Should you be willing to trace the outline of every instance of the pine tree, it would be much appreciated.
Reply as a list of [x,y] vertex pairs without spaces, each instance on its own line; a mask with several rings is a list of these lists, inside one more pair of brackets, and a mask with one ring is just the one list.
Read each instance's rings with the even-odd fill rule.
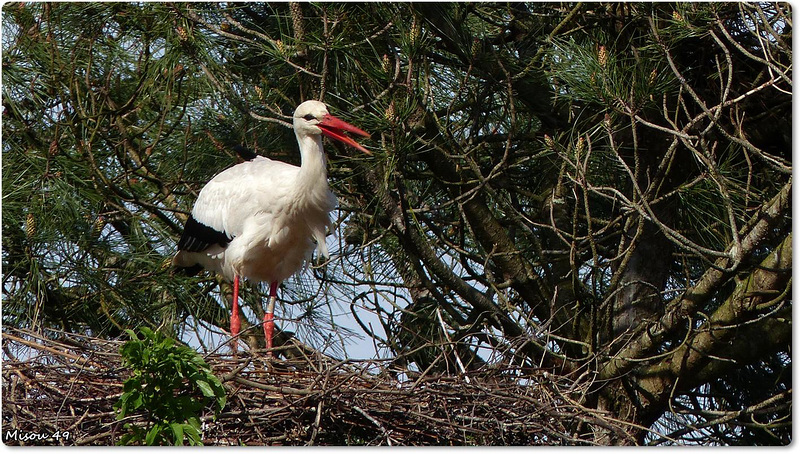
[[[343,355],[333,312],[375,313],[382,326],[357,321],[395,363],[419,372],[455,373],[512,363],[587,387],[590,392],[569,397],[604,416],[631,423],[627,435],[575,423],[578,436],[596,444],[668,443],[781,445],[791,442],[791,8],[788,4],[704,3],[670,4],[626,3],[411,3],[300,4],[12,3],[3,9],[3,325],[35,329],[54,328],[112,338],[141,323],[180,334],[226,328],[228,313],[227,285],[209,274],[190,278],[171,275],[169,265],[182,225],[203,183],[236,161],[235,144],[294,164],[299,159],[287,116],[302,99],[324,99],[337,114],[373,133],[369,159],[329,145],[330,179],[340,201],[333,259],[286,283],[282,300],[303,302],[288,312],[296,337],[308,345]],[[251,324],[259,321],[264,287],[247,293]]]

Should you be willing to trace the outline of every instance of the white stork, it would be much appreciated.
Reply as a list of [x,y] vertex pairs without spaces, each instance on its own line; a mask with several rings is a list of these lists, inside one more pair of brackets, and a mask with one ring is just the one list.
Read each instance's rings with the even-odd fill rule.
[[234,284],[230,330],[235,351],[240,325],[238,299],[240,278],[270,283],[269,300],[263,323],[267,349],[271,349],[274,329],[274,309],[278,285],[301,268],[316,247],[317,251],[327,258],[329,253],[325,241],[326,229],[331,223],[329,214],[336,204],[336,197],[329,189],[322,135],[342,142],[368,154],[368,150],[343,133],[348,132],[369,138],[368,133],[331,115],[323,102],[310,100],[298,105],[293,116],[293,126],[301,154],[301,167],[259,156],[242,156],[249,160],[222,171],[204,186],[187,221],[173,261],[174,265],[194,274],[204,268],[221,274]]

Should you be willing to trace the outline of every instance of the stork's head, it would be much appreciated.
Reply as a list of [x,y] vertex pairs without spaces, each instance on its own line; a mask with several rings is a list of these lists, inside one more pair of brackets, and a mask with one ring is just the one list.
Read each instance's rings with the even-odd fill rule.
[[344,133],[347,132],[365,137],[371,137],[368,133],[330,114],[325,104],[319,101],[313,100],[309,100],[304,102],[297,107],[294,113],[293,120],[293,126],[298,137],[305,135],[323,135],[351,146],[365,153],[370,154],[370,152]]

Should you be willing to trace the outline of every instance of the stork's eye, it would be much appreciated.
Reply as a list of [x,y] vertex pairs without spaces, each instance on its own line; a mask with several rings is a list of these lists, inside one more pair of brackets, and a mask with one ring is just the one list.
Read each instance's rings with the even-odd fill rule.
[[316,117],[315,116],[311,114],[307,114],[302,118],[308,121],[311,121],[316,119]]

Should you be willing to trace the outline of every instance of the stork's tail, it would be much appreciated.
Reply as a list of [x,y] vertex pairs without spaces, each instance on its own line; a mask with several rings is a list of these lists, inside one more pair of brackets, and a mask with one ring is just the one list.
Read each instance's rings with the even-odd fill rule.
[[171,271],[171,275],[194,276],[201,272],[205,268],[198,263],[190,264],[185,263],[185,255],[183,251],[179,251],[174,257],[172,262],[173,266],[173,270]]

